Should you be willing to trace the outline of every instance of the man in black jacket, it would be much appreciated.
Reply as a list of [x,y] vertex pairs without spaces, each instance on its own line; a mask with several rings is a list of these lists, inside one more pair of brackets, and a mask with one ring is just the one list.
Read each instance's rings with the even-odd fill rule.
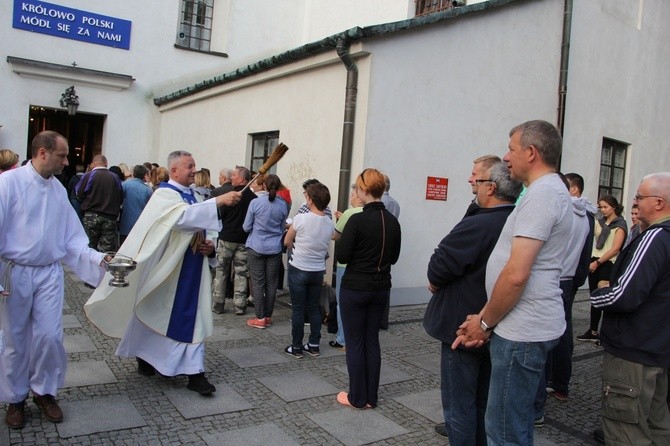
[[[236,315],[245,315],[247,303],[247,286],[248,268],[247,249],[245,245],[248,235],[242,228],[250,202],[258,196],[248,188],[243,189],[251,179],[251,173],[246,167],[238,166],[232,171],[231,178],[232,190],[239,191],[243,190],[241,201],[234,206],[224,206],[219,209],[222,222],[222,229],[219,235],[217,249],[217,257],[218,263],[213,284],[213,306],[212,311],[216,313],[223,313],[226,294],[231,281],[230,276],[234,271],[234,277],[232,281],[234,288],[233,299]],[[223,186],[212,191],[212,196],[223,194],[226,189]]]
[[634,199],[639,207],[639,220],[648,228],[622,250],[614,265],[610,282],[611,286],[595,290],[590,298],[594,307],[603,308],[604,314],[600,335],[605,352],[603,363],[603,427],[606,445],[670,444],[670,414],[667,403],[668,373],[670,366],[670,331],[667,326],[670,315],[670,171],[647,175],[640,184]]
[[77,198],[81,203],[80,209],[84,228],[89,238],[89,246],[102,252],[114,252],[119,248],[117,223],[123,200],[123,191],[121,181],[114,173],[109,171],[106,157],[102,155],[95,155],[90,165],[91,171],[85,174],[75,187]]
[[479,206],[460,221],[440,243],[431,258],[428,268],[429,289],[433,296],[426,310],[424,326],[428,334],[442,342],[441,377],[442,402],[446,427],[439,425],[435,429],[442,435],[447,434],[451,445],[472,444],[483,445],[487,443],[484,422],[491,366],[488,347],[469,349],[462,346],[455,350],[450,349],[459,325],[470,314],[477,314],[487,301],[484,278],[488,258],[522,188],[521,183],[511,179],[505,163],[498,161],[484,171],[473,186]]

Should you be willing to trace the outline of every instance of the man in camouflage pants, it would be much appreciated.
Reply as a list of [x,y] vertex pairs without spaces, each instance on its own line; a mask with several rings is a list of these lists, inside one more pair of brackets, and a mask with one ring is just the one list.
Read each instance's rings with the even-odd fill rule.
[[[240,202],[234,206],[224,206],[220,208],[220,213],[223,227],[219,235],[217,250],[217,258],[218,262],[213,287],[213,303],[212,312],[223,314],[225,299],[230,281],[231,267],[234,272],[234,278],[233,282],[234,288],[233,301],[236,315],[245,315],[247,303],[247,284],[248,270],[246,240],[248,235],[242,228],[249,204],[257,196],[249,189],[245,189],[242,195]],[[232,187],[236,191],[241,191],[251,179],[250,171],[246,167],[238,166],[232,171],[231,178]],[[217,192],[218,188],[213,191],[212,196]]]
[[81,203],[82,222],[89,239],[89,247],[103,252],[115,252],[118,248],[118,232],[117,223],[123,199],[123,192],[120,178],[115,174],[107,169],[107,158],[102,155],[95,155],[90,165],[91,171],[85,174],[78,183],[75,189],[77,198]]

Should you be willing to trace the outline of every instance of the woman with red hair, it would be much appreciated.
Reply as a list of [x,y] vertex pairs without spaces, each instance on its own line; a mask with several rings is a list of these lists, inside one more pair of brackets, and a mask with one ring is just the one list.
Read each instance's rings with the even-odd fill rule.
[[391,282],[391,265],[397,262],[400,253],[401,231],[399,221],[385,207],[381,200],[385,187],[385,176],[377,169],[365,169],[356,179],[356,194],[364,204],[363,211],[350,217],[336,246],[336,260],[347,265],[341,282],[340,299],[340,309],[345,334],[347,367],[349,376],[349,392],[341,392],[336,396],[339,403],[361,409],[377,406],[381,359],[379,331],[385,306],[390,296]]

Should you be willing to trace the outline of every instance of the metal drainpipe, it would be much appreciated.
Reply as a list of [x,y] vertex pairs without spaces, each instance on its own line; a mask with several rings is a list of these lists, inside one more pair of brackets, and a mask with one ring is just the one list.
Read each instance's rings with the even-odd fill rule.
[[[564,132],[566,105],[568,70],[571,33],[571,28],[573,4],[573,0],[564,0],[564,13],[563,30],[561,52],[559,87],[558,93],[559,97],[557,127],[562,137]],[[560,158],[558,168],[560,171]]]
[[339,180],[338,201],[337,209],[342,211],[348,209],[348,202],[351,174],[351,165],[355,124],[355,118],[357,93],[358,70],[355,63],[349,55],[349,42],[343,38],[339,38],[337,43],[336,50],[338,55],[344,64],[347,70],[342,143]]

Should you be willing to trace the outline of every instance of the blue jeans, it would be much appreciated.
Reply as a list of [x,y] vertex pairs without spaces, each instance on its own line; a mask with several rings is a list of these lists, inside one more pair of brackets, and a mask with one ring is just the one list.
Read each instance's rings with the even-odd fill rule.
[[487,437],[489,446],[513,444],[518,445],[532,445],[535,416],[534,404],[540,380],[543,374],[548,352],[557,344],[558,339],[542,342],[519,342],[507,340],[493,333],[490,339],[491,375],[487,408],[485,419]]
[[485,427],[485,414],[488,397],[491,365],[488,345],[477,349],[461,349],[451,350],[451,343],[442,343],[441,366],[441,392],[443,412],[450,445],[454,446],[463,445],[470,445],[487,446]]
[[547,395],[546,389],[548,380],[552,382],[552,387],[555,391],[565,395],[569,395],[569,382],[571,378],[572,368],[572,357],[574,346],[572,316],[572,309],[576,290],[574,289],[572,279],[567,279],[560,282],[566,325],[566,329],[562,336],[558,339],[558,343],[548,354],[545,368],[545,372],[541,378],[536,396],[535,405],[535,418],[536,420],[544,416],[544,408]]
[[347,266],[339,266],[339,264],[336,268],[336,289],[337,311],[337,318],[338,330],[336,334],[336,342],[341,345],[345,345],[345,341],[344,330],[342,323],[340,301],[341,281]]
[[305,313],[308,315],[308,319],[310,323],[310,330],[309,343],[315,346],[319,346],[321,335],[321,312],[319,306],[319,300],[325,271],[303,271],[289,264],[288,275],[288,279],[291,296],[292,310],[292,347],[296,350],[302,350],[303,345]]

